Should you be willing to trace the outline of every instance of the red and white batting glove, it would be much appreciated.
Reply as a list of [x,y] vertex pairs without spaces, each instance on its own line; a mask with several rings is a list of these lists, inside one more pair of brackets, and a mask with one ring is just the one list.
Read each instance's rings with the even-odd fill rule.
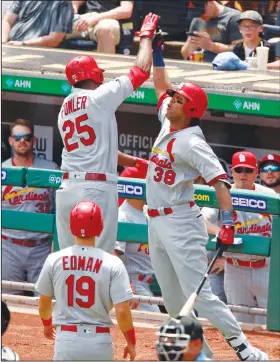
[[140,31],[136,32],[135,35],[140,37],[148,37],[151,39],[153,38],[155,30],[156,30],[158,21],[159,21],[160,16],[157,15],[152,13],[149,13],[144,19]]
[[224,246],[224,250],[226,250],[228,246],[233,245],[234,243],[234,232],[235,232],[233,219],[232,216],[232,211],[228,210],[223,210],[225,211],[221,211],[222,226],[218,234],[217,239],[217,249],[219,248],[222,243]]

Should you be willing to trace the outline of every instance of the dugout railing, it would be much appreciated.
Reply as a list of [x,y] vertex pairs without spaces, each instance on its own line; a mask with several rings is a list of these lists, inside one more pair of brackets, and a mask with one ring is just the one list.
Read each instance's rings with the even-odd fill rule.
[[[270,268],[268,298],[267,315],[267,329],[273,331],[280,331],[280,285],[279,281],[280,275],[280,195],[270,196],[264,195],[254,192],[256,191],[231,190],[234,209],[237,210],[260,213],[273,216],[272,228],[272,237],[266,237],[241,234],[243,244],[231,246],[228,250],[234,253],[241,253],[265,256],[270,258]],[[63,171],[44,170],[34,168],[12,167],[10,168],[2,168],[1,174],[2,186],[9,185],[25,187],[56,188],[60,187]],[[53,234],[54,246],[54,250],[58,250],[58,245],[55,221],[55,214],[32,213],[7,210],[2,210],[2,228],[17,229]],[[123,241],[146,243],[148,242],[148,234],[146,225],[123,223],[119,223],[117,239]],[[145,182],[134,179],[119,178],[118,183],[118,191],[119,197],[145,199],[146,187]],[[194,198],[198,206],[205,206],[215,208],[219,207],[214,189],[207,186],[196,185]],[[206,250],[215,250],[216,244],[212,240],[214,235],[209,235],[209,240],[206,246]]]

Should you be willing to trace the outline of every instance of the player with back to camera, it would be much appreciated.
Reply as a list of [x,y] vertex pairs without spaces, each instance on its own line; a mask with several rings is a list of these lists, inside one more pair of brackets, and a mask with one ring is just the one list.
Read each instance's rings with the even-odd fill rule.
[[[208,105],[208,99],[206,93],[198,85],[191,83],[182,84],[174,90],[167,74],[162,54],[162,44],[158,34],[153,40],[153,78],[158,101],[158,115],[162,127],[153,147],[149,164],[147,178],[147,213],[149,217],[149,246],[152,264],[157,280],[161,289],[165,305],[169,315],[174,317],[179,314],[186,301],[194,291],[202,278],[207,267],[207,258],[205,246],[208,240],[208,236],[204,220],[198,207],[193,200],[194,194],[193,182],[198,176],[202,176],[208,184],[214,187],[221,211],[222,226],[219,235],[220,242],[226,246],[234,244],[234,228],[232,203],[226,174],[216,155],[207,143],[199,126],[199,120],[203,117]],[[206,318],[218,328],[225,338],[227,342],[236,352],[239,360],[268,360],[267,354],[252,346],[244,334],[229,308],[212,293],[209,280],[207,279],[197,300],[195,307],[200,317]]]
[[61,169],[64,173],[62,183],[56,194],[56,217],[59,245],[61,249],[74,244],[74,240],[69,230],[69,216],[71,208],[78,202],[85,199],[94,200],[100,207],[104,217],[104,229],[101,236],[96,240],[97,246],[110,253],[114,250],[117,232],[118,204],[117,181],[117,164],[124,166],[134,166],[140,169],[147,169],[147,161],[118,152],[118,137],[115,113],[120,104],[149,78],[152,61],[152,51],[151,44],[159,17],[151,13],[145,17],[139,33],[140,39],[139,51],[134,65],[127,75],[121,76],[111,81],[104,83],[103,71],[92,57],[85,55],[76,57],[68,62],[65,70],[68,81],[73,87],[71,94],[65,99],[61,108],[58,119],[58,126],[63,142],[62,162]]
[[[136,355],[136,339],[129,302],[133,295],[130,285],[128,275],[122,262],[119,258],[106,252],[95,246],[95,240],[101,233],[103,229],[103,219],[100,207],[91,201],[83,201],[74,206],[70,215],[70,229],[75,238],[75,245],[49,255],[44,265],[35,287],[36,291],[40,294],[39,303],[39,313],[44,326],[44,336],[50,339],[55,339],[54,360],[114,360],[112,338],[110,334],[110,328],[114,326],[108,312],[114,307],[119,328],[123,333],[127,343],[124,349],[124,359],[130,354],[130,360],[134,360]],[[53,296],[56,301],[53,320],[52,319],[52,300]]]

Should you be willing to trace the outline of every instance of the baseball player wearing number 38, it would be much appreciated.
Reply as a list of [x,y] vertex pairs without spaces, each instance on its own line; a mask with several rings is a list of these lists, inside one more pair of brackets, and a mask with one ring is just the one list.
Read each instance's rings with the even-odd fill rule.
[[118,218],[117,163],[122,166],[132,166],[147,169],[147,161],[118,152],[118,136],[115,112],[121,103],[149,78],[152,61],[152,41],[159,17],[151,13],[145,17],[139,33],[140,39],[140,45],[135,65],[131,68],[128,74],[103,84],[103,71],[92,57],[86,55],[75,57],[66,66],[66,75],[69,82],[73,87],[72,93],[65,99],[60,111],[58,119],[58,126],[64,145],[62,156],[61,170],[64,171],[63,182],[56,195],[56,222],[60,249],[67,247],[74,244],[74,240],[69,230],[69,216],[71,208],[78,202],[84,200],[92,200],[100,206],[104,217],[104,229],[101,236],[96,240],[97,246],[110,253],[114,250],[117,233]]
[[[75,238],[75,245],[49,255],[44,265],[35,287],[36,291],[40,293],[39,306],[39,311],[44,327],[44,336],[50,339],[55,338],[54,359],[59,360],[80,361],[113,360],[113,352],[112,339],[109,328],[113,326],[109,313],[114,304],[118,324],[125,337],[127,344],[124,349],[123,358],[130,354],[130,360],[134,360],[136,355],[136,339],[129,305],[129,301],[133,296],[127,272],[121,260],[117,257],[103,251],[95,246],[95,238],[100,235],[103,229],[103,218],[99,206],[90,201],[83,201],[74,206],[70,215],[70,229]],[[54,296],[56,301],[53,321],[52,318],[52,300]]]
[[[166,71],[162,53],[161,41],[156,34],[153,43],[153,76],[158,102],[158,115],[162,127],[153,147],[147,175],[147,199],[149,222],[149,246],[152,265],[162,293],[165,305],[170,316],[174,317],[178,315],[186,301],[195,290],[207,268],[207,256],[205,246],[208,240],[208,236],[204,220],[198,207],[193,200],[194,191],[193,182],[200,174],[208,184],[214,186],[221,211],[222,225],[219,235],[220,241],[227,246],[234,243],[234,224],[232,214],[232,203],[225,172],[218,159],[206,141],[198,124],[207,109],[208,101],[206,93],[197,85],[190,83],[186,83],[173,90]],[[243,333],[237,321],[226,305],[212,294],[209,280],[207,279],[199,295],[195,306],[200,317],[207,318],[216,327],[220,330],[228,343],[236,352],[239,360],[268,360],[267,354],[252,346]]]

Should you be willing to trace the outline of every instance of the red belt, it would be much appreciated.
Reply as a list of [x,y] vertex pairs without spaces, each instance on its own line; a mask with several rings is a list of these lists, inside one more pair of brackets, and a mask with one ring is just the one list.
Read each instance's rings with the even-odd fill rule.
[[145,280],[143,280],[147,277],[144,275],[139,274],[138,276],[138,280],[140,281],[144,281],[149,284],[151,284],[153,282],[153,278],[151,276],[149,279]]
[[[37,240],[26,240],[10,238],[11,242],[14,244],[27,247],[33,247],[41,245],[45,243],[47,243],[51,240],[49,238],[45,238]],[[2,234],[2,239],[4,240],[8,240],[9,238],[3,235]]]
[[[61,327],[61,331],[76,332],[78,331],[78,326],[74,325],[62,325]],[[109,327],[105,327],[97,326],[95,328],[97,334],[102,333],[110,333],[110,331]],[[84,326],[85,328],[87,327],[85,326]]]
[[[161,216],[160,211],[159,213],[158,209],[148,209],[148,215],[151,217]],[[163,209],[163,213],[166,215],[172,214],[173,213],[173,209],[171,207],[167,207]],[[194,200],[189,202],[190,207],[193,207],[195,204]]]
[[231,264],[233,265],[237,265],[236,264],[239,266],[251,268],[261,268],[265,266],[266,264],[266,260],[264,259],[257,261],[245,261],[236,259],[228,258],[227,257],[226,261]]
[[[89,172],[85,174],[84,180],[99,181],[107,181],[107,179],[106,174],[100,173],[89,173]],[[63,175],[63,179],[69,179],[69,172],[65,172]]]

